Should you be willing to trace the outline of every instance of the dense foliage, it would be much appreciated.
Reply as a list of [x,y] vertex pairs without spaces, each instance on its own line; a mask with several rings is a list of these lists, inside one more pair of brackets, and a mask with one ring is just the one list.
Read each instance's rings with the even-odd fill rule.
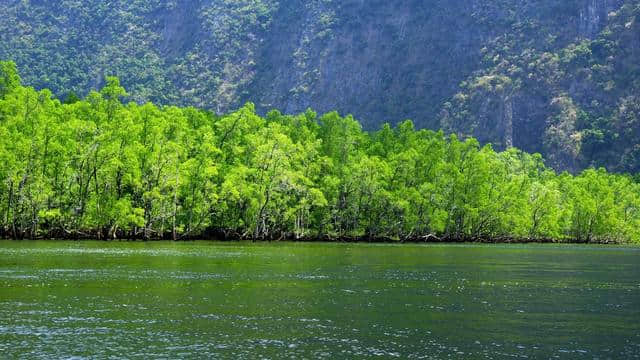
[[24,71],[26,83],[37,88],[50,88],[54,94],[63,97],[70,91],[83,95],[104,85],[104,75],[116,75],[124,79],[134,101],[192,105],[224,110],[239,103],[240,92],[254,76],[259,34],[271,23],[272,14],[277,8],[277,2],[270,0],[178,0],[171,1],[143,0],[133,1],[64,0],[52,2],[32,1],[1,1],[0,8],[3,18],[0,22],[0,58],[15,60]]
[[351,116],[341,117],[335,112],[318,117],[312,110],[292,117],[273,110],[264,118],[257,115],[251,103],[223,117],[196,109],[121,102],[127,94],[117,78],[108,78],[106,87],[83,98],[60,102],[47,90],[38,91],[21,85],[14,63],[1,62],[0,69],[0,232],[9,237],[187,238],[226,235],[233,238],[270,239],[293,238],[431,240],[553,239],[557,241],[640,241],[640,185],[629,176],[609,174],[603,170],[590,169],[577,176],[556,173],[544,166],[541,155],[531,155],[512,148],[500,153],[471,139],[463,140],[428,130],[416,130],[410,121],[367,134]]

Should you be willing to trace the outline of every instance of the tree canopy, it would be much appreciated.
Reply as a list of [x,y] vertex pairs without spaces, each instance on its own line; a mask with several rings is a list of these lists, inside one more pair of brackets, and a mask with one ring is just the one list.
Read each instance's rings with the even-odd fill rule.
[[597,242],[640,242],[640,185],[636,176],[607,173],[604,169],[588,169],[578,175],[558,174],[546,166],[540,155],[533,155],[511,148],[499,153],[472,138],[464,139],[429,130],[416,130],[410,120],[393,127],[386,125],[376,132],[365,132],[354,118],[333,112],[320,116],[311,111],[296,115],[284,115],[276,110],[259,117],[251,103],[223,116],[197,109],[122,102],[127,93],[116,78],[108,78],[102,91],[89,93],[85,98],[61,102],[48,91],[21,86],[13,64],[2,62],[0,79],[0,234],[16,238],[65,237],[172,239],[225,236],[229,238],[262,240],[283,239],[355,239],[481,241],[514,240],[540,240]]

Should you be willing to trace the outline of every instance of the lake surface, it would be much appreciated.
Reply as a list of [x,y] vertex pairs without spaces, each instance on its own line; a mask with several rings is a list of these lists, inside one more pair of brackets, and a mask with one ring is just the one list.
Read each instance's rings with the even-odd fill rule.
[[83,242],[22,242],[0,241],[0,358],[52,359],[57,358],[238,358],[293,358],[510,359],[570,358],[627,359],[640,358],[640,248],[539,245],[422,245],[310,244],[171,243]]

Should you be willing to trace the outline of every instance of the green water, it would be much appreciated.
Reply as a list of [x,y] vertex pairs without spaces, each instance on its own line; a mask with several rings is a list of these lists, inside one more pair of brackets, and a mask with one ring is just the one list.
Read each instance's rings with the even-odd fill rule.
[[322,358],[483,359],[518,358],[601,359],[640,358],[640,248],[532,245],[520,246],[284,244],[158,243],[52,242],[0,242],[0,358],[54,359],[59,358],[238,358]]

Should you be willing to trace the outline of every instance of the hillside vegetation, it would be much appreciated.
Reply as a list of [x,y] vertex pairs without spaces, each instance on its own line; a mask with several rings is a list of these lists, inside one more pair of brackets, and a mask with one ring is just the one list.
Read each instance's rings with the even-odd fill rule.
[[490,145],[482,146],[473,138],[464,140],[429,130],[416,130],[410,120],[393,127],[386,125],[376,132],[365,132],[351,116],[341,117],[335,111],[319,116],[310,110],[298,115],[284,115],[275,110],[261,118],[250,103],[224,116],[190,107],[159,106],[120,101],[128,95],[117,78],[109,77],[100,92],[91,92],[83,99],[71,98],[61,103],[51,92],[22,86],[14,63],[0,61],[0,176],[0,235],[16,238],[60,237],[71,238],[183,238],[223,236],[236,239],[328,239],[490,241],[543,240],[593,242],[640,242],[640,184],[629,176],[608,174],[605,170],[588,169],[579,175],[558,174],[544,165],[541,155],[530,155],[514,148],[496,153]]
[[38,89],[48,88],[63,100],[71,91],[82,97],[105,86],[105,76],[119,76],[130,95],[128,99],[141,103],[192,105],[223,115],[249,101],[255,103],[257,113],[263,115],[275,107],[288,114],[301,113],[310,107],[324,113],[333,110],[354,114],[368,131],[377,129],[385,122],[397,123],[412,118],[417,128],[442,129],[464,138],[472,136],[501,150],[514,146],[529,152],[542,152],[551,168],[575,172],[593,165],[618,172],[640,171],[639,26],[640,0],[408,0],[404,1],[360,0],[215,0],[58,1],[12,0],[0,2],[0,59],[14,60],[22,70],[25,83]]

